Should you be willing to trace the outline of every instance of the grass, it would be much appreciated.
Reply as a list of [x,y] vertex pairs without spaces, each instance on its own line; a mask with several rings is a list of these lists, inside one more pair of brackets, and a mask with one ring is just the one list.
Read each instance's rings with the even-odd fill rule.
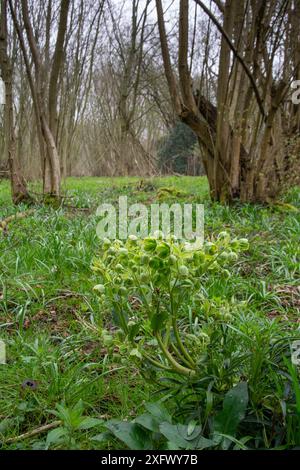
[[[70,411],[82,400],[82,415],[103,419],[131,417],[143,412],[143,403],[152,400],[157,388],[143,379],[133,362],[123,357],[121,362],[101,343],[100,328],[111,328],[111,319],[102,311],[93,287],[97,282],[97,276],[91,270],[92,259],[98,254],[99,242],[96,235],[96,209],[100,202],[117,202],[119,195],[128,195],[129,202],[171,202],[175,200],[204,203],[205,207],[205,235],[209,237],[225,229],[235,236],[249,238],[251,248],[237,263],[230,279],[224,283],[213,279],[204,286],[206,297],[221,306],[232,301],[240,305],[238,325],[241,333],[254,340],[251,378],[258,378],[269,338],[279,337],[283,340],[297,334],[300,308],[300,190],[294,187],[282,200],[283,204],[269,206],[237,205],[229,208],[209,201],[207,179],[198,177],[170,177],[143,180],[136,178],[69,178],[64,188],[69,198],[64,201],[71,207],[62,206],[55,209],[45,205],[37,205],[27,217],[11,222],[0,236],[0,337],[7,345],[7,365],[0,365],[0,440],[4,449],[34,449],[45,448],[46,433],[18,440],[18,436],[50,423],[57,419],[53,411],[60,404]],[[28,208],[12,206],[8,182],[0,181],[0,220]],[[72,446],[80,449],[101,448],[104,444],[89,439],[97,432],[93,429],[75,432]],[[261,387],[252,396],[253,401],[262,399],[265,390]],[[31,188],[37,194],[40,190],[40,184],[32,184]]]

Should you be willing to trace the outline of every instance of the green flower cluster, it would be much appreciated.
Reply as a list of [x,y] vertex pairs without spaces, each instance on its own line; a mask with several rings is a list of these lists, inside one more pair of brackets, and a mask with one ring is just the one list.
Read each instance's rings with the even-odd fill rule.
[[[246,239],[231,238],[227,232],[221,232],[216,239],[205,242],[201,249],[191,250],[187,244],[178,241],[173,237],[164,240],[163,235],[138,239],[131,235],[126,242],[103,239],[98,259],[94,263],[93,268],[102,282],[94,287],[102,302],[110,309],[114,320],[132,346],[135,353],[131,355],[141,361],[141,357],[155,366],[192,376],[197,368],[197,351],[202,354],[203,350],[209,343],[209,336],[201,330],[185,332],[180,326],[185,312],[190,306],[195,304],[204,276],[218,275],[226,278],[230,277],[229,266],[238,260],[238,253],[248,249],[249,245]],[[153,347],[157,349],[158,345],[160,349],[160,360],[153,356]],[[192,342],[193,358],[188,348]]]

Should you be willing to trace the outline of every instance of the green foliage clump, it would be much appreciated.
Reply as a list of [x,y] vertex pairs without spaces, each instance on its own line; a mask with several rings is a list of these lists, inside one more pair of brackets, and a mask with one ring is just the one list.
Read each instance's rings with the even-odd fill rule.
[[[147,381],[157,385],[172,412],[169,421],[149,411],[129,422],[114,419],[105,423],[106,433],[96,436],[99,441],[116,438],[132,449],[205,449],[237,449],[274,447],[288,443],[300,444],[298,404],[299,386],[295,380],[296,368],[288,361],[290,342],[297,337],[289,337],[274,326],[245,315],[246,305],[243,301],[229,300],[216,295],[209,299],[205,288],[209,283],[221,286],[229,283],[236,269],[230,266],[240,263],[240,253],[251,249],[247,238],[231,238],[228,232],[223,231],[202,246],[194,248],[173,238],[164,239],[162,234],[142,240],[132,236],[126,242],[103,239],[100,256],[92,266],[100,282],[95,287],[102,305],[101,310],[111,315],[116,328],[115,333],[102,332],[103,339],[113,351],[118,350],[121,362],[132,361]],[[282,394],[287,386],[292,392],[284,398],[285,408],[281,407]],[[160,402],[155,404],[166,415]],[[277,424],[274,430],[274,418]]]
[[[103,242],[100,259],[94,263],[94,269],[101,279],[101,284],[94,286],[103,302],[111,307],[115,322],[132,347],[130,354],[159,368],[191,377],[197,375],[210,340],[210,334],[198,323],[187,329],[184,325],[188,318],[188,312],[191,312],[191,322],[197,319],[197,311],[204,300],[199,293],[203,277],[215,274],[225,279],[231,276],[228,266],[237,260],[239,251],[248,249],[249,245],[246,239],[230,239],[228,232],[221,232],[216,240],[208,242],[200,249],[189,244],[176,241],[173,237],[167,241],[161,237],[149,237],[142,240],[131,236],[125,244],[119,240],[112,242],[106,238]],[[231,315],[227,312],[221,320],[230,321]]]
[[[160,143],[158,151],[159,163],[161,169],[165,172],[175,172],[181,174],[188,174],[188,160],[195,152],[195,147],[197,143],[197,138],[195,134],[188,126],[181,122],[177,122],[166,137],[164,137]],[[196,174],[201,174],[201,166],[199,161],[197,166],[197,170]]]

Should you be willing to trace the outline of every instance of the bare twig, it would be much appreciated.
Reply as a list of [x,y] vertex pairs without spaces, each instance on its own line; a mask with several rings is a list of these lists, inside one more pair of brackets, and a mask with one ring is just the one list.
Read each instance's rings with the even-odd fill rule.
[[56,428],[61,425],[62,421],[58,420],[51,423],[44,425],[32,430],[17,436],[9,438],[3,442],[6,444],[10,444],[11,443],[18,442],[18,441],[33,437],[41,433],[46,432],[52,429]]

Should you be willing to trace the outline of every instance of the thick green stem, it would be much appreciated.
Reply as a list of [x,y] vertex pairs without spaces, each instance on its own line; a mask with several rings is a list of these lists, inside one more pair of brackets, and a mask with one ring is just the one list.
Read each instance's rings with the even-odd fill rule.
[[171,372],[173,371],[170,367],[166,366],[165,365],[160,363],[149,356],[144,352],[142,352],[142,354],[146,360],[147,360],[153,365],[164,370],[169,371],[167,372]]
[[155,335],[159,345],[164,355],[167,359],[175,371],[179,373],[190,377],[195,375],[195,370],[189,369],[185,367],[178,363],[166,348],[161,337],[158,332]]
[[173,330],[175,335],[176,341],[179,348],[179,350],[188,363],[190,367],[194,368],[195,364],[192,358],[185,348],[181,340],[177,326],[176,317],[176,313],[174,308],[173,299],[173,294],[172,289],[169,288],[170,301],[171,313]]
[[189,354],[186,350],[184,346],[181,341],[181,340],[177,326],[176,318],[173,315],[172,318],[172,322],[173,330],[175,335],[176,341],[180,351],[183,355],[191,367],[195,368],[195,364],[193,360]]
[[178,350],[173,342],[172,344],[171,342],[170,346],[176,355],[187,367],[191,367],[191,365],[183,356]]

